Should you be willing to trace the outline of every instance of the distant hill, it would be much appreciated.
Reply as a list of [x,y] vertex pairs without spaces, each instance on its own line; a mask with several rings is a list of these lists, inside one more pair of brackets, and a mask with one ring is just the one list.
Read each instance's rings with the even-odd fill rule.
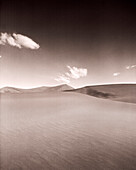
[[74,89],[72,87],[65,84],[63,85],[55,86],[51,87],[47,87],[45,86],[29,89],[25,89],[10,87],[5,87],[0,89],[0,93],[4,93],[2,94],[7,93],[36,93],[51,92],[56,92],[70,90]]
[[74,92],[76,92],[92,96],[100,98],[110,99],[112,100],[121,101],[125,102],[136,103],[136,84],[110,84],[108,85],[101,85],[91,86],[81,87],[83,88],[69,90],[69,91]]
[[20,90],[18,88],[10,87],[5,87],[0,89],[0,93],[20,93]]

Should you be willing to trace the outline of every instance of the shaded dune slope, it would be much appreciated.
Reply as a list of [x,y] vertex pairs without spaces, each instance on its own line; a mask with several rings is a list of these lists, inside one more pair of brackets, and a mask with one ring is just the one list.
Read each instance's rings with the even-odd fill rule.
[[82,88],[70,90],[71,91],[80,93],[85,94],[96,97],[108,99],[119,101],[127,102],[132,103],[136,103],[136,84],[112,84],[108,85],[103,85],[91,86],[87,86]]

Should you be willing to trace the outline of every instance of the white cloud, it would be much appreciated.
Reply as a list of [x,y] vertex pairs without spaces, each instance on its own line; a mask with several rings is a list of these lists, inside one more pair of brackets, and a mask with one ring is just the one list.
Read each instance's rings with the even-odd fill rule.
[[57,76],[59,77],[55,78],[56,81],[66,83],[70,83],[70,78],[69,78],[64,75],[60,75],[62,76]]
[[130,65],[125,67],[127,68],[125,69],[132,69],[136,67],[136,65]]
[[126,66],[126,69],[130,69],[130,66]]
[[136,65],[131,65],[131,69],[136,68]]
[[67,67],[69,70],[69,72],[67,72],[64,74],[71,78],[76,79],[80,79],[78,78],[87,76],[87,69],[83,68],[80,68],[67,66]]
[[121,74],[118,72],[114,73],[113,72],[113,76],[119,76]]
[[131,68],[135,68],[136,66],[136,65],[132,65]]
[[1,54],[0,57],[1,58],[2,58]]
[[15,34],[14,32],[13,37],[14,37],[16,42],[21,46],[32,49],[38,49],[40,46],[35,42],[31,39],[27,37],[20,34]]
[[87,69],[83,68],[80,68],[67,66],[67,67],[69,70],[69,72],[67,72],[61,75],[54,79],[59,82],[70,83],[71,79],[80,79],[78,78],[87,76]]
[[6,33],[1,33],[0,40],[0,45],[9,45],[20,48],[25,47],[23,48],[38,49],[40,46],[38,44],[31,39],[26,36],[19,34],[17,34],[13,33],[13,35]]

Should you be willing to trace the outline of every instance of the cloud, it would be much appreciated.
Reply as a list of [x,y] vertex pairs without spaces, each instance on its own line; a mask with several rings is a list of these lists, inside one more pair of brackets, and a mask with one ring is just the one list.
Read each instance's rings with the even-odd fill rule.
[[56,81],[66,83],[70,83],[70,78],[69,78],[64,75],[60,75],[62,76],[58,76],[58,78],[55,78]]
[[125,67],[127,68],[125,69],[129,69],[127,70],[131,69],[136,68],[136,65],[130,65]]
[[1,33],[0,40],[0,45],[8,45],[20,48],[24,48],[22,47],[31,49],[35,50],[33,49],[39,49],[40,46],[30,38],[29,38],[26,36],[19,34],[17,34],[13,33],[13,35],[6,33]]
[[66,72],[65,75],[71,78],[76,79],[80,79],[78,78],[87,76],[87,69],[83,68],[80,68],[67,66],[67,67],[69,70],[69,72]]
[[113,72],[113,76],[119,76],[121,74],[118,72],[114,73]]
[[71,79],[79,79],[79,78],[87,76],[87,69],[83,68],[80,68],[67,66],[67,67],[69,70],[69,71],[61,75],[54,79],[59,82],[70,83]]
[[2,58],[1,54],[0,57],[1,58]]
[[[129,65],[125,67],[127,70],[133,69],[136,68],[136,65]],[[112,76],[118,76],[122,73],[118,72],[116,72],[112,74],[114,75]]]
[[126,66],[126,69],[130,69],[130,66]]
[[131,68],[135,68],[136,66],[136,65],[132,65]]

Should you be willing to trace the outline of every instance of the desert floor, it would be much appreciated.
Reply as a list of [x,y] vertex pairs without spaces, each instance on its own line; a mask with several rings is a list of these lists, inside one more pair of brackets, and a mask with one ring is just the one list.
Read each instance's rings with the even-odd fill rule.
[[136,170],[136,104],[101,99],[81,94],[71,92],[67,93],[63,92],[58,93],[42,94],[5,94],[1,95],[0,134],[0,152],[1,170]]

